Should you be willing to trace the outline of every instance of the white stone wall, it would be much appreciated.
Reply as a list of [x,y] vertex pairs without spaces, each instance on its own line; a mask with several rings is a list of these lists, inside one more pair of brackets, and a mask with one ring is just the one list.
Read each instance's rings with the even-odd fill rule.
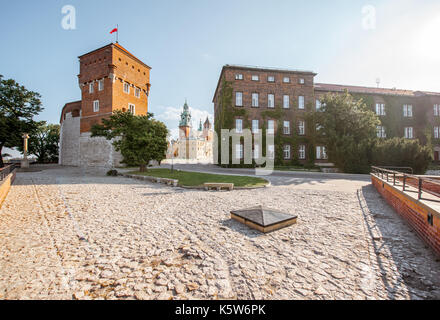
[[60,140],[59,163],[60,165],[71,166],[79,166],[80,162],[80,117],[72,117],[72,113],[67,113],[66,118],[62,123],[60,129]]
[[121,162],[122,160],[122,155],[118,152],[115,151],[111,141],[106,139],[103,137],[91,137],[91,133],[87,132],[88,133],[81,133],[80,138],[80,167],[99,167],[110,168],[122,166]]

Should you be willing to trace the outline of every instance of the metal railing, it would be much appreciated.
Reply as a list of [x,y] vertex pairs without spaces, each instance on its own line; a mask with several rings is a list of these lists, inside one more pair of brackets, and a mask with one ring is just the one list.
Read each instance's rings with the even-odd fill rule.
[[2,168],[0,168],[0,182],[4,180],[16,167],[15,163],[10,165],[8,165]]
[[[371,173],[379,178],[388,182],[392,182],[394,186],[400,186],[400,183],[402,183],[402,191],[407,191],[407,186],[411,186],[417,189],[418,195],[418,200],[422,199],[422,193],[425,192],[440,198],[440,194],[434,191],[427,188],[426,185],[430,185],[429,184],[438,186],[440,191],[440,180],[436,180],[431,178],[427,178],[422,176],[412,175],[412,168],[406,167],[392,167],[395,169],[400,169],[400,171],[388,169],[391,167],[380,167],[372,166]],[[411,169],[411,175],[403,171],[410,171],[407,169]],[[417,183],[412,183],[413,180]]]

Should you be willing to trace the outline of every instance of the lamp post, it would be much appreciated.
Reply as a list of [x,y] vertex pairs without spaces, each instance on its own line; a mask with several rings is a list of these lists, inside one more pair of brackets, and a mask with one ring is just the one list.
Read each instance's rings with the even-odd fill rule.
[[26,133],[24,133],[22,137],[24,139],[24,143],[23,150],[24,150],[23,154],[23,158],[21,161],[21,168],[29,168],[29,161],[27,157],[28,147],[28,143],[29,135]]
[[174,169],[173,163],[174,157],[174,151],[173,144],[173,140],[171,140],[171,148],[172,158],[171,156],[172,162],[171,169],[171,173],[173,173]]

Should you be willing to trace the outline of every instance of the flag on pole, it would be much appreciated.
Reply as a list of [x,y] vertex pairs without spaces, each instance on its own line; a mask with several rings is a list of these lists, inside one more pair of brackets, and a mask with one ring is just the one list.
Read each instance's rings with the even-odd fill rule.
[[119,32],[118,28],[119,30],[119,25],[117,25],[117,27],[113,29],[110,33],[111,34],[115,33],[116,31],[116,43],[118,43],[118,38]]

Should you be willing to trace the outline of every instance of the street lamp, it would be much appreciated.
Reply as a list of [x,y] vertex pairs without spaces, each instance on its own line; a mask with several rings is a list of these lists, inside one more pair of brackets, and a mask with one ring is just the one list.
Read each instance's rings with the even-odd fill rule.
[[171,148],[172,158],[171,156],[172,162],[171,169],[171,173],[173,173],[174,167],[173,165],[174,155],[173,140],[171,140]]

